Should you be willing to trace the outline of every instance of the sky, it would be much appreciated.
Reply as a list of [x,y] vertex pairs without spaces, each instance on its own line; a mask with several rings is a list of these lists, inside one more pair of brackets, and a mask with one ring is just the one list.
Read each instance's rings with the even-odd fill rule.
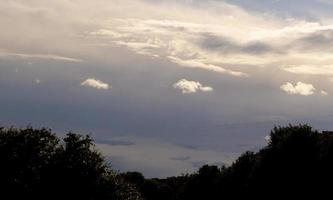
[[320,130],[333,130],[333,63],[333,2],[329,0],[105,0],[95,1],[85,0],[9,0],[0,2],[0,126],[10,126],[23,127],[29,125],[36,127],[50,127],[61,136],[70,131],[93,135],[99,148],[113,167],[120,171],[139,171],[148,177],[167,177],[195,171],[203,164],[229,165],[245,150],[255,151],[267,144],[268,135],[274,126],[303,123],[307,123]]

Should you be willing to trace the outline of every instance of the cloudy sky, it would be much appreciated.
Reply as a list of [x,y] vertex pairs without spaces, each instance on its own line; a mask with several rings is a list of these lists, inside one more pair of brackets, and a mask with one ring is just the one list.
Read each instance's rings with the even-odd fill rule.
[[164,177],[193,171],[203,164],[229,164],[243,151],[256,150],[266,144],[266,137],[273,126],[291,123],[308,123],[321,131],[333,129],[333,14],[333,3],[329,0],[103,0],[95,1],[85,0],[0,0],[0,125],[5,126],[19,126],[50,127],[60,134],[70,131],[91,134],[114,168],[121,170],[142,171],[147,177]]

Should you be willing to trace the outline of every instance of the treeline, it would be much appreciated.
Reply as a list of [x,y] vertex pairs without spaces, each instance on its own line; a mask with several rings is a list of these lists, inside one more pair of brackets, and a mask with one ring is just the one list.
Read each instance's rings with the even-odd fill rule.
[[68,133],[62,140],[48,129],[34,129],[30,127],[24,129],[8,128],[0,128],[0,199],[52,199],[63,200],[67,199],[90,200],[96,199],[129,200],[143,199],[134,186],[125,181],[114,171],[109,167],[104,158],[94,147],[93,140],[88,136],[84,136],[72,133]]
[[251,152],[246,152],[239,157],[231,166],[210,166],[206,165],[200,168],[196,173],[162,179],[154,179],[146,180],[136,172],[129,172],[122,175],[128,181],[134,184],[147,200],[195,200],[228,199],[286,199],[292,197],[300,198],[306,196],[307,198],[320,199],[328,199],[332,198],[333,184],[333,132],[327,132],[319,133],[307,125],[291,126],[285,127],[276,127],[271,131],[269,144],[257,153]]
[[202,200],[252,198],[263,199],[287,198],[293,196],[305,196],[318,198],[325,195],[331,195],[333,176],[333,133],[329,132],[320,133],[305,125],[291,126],[285,127],[277,127],[272,129],[269,144],[258,152],[247,152],[242,155],[230,166],[203,166],[196,173],[162,179],[145,179],[141,173],[137,172],[117,173],[111,169],[102,156],[94,147],[93,141],[90,137],[70,133],[62,140],[49,130],[28,128],[24,129],[0,128],[0,192],[3,197],[7,196],[11,199],[19,198],[46,199],[101,199],[130,200],[134,199],[157,200]]

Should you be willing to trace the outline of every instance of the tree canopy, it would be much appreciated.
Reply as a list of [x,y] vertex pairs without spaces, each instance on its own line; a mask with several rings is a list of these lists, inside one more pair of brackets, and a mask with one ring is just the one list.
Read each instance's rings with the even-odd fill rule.
[[333,177],[333,132],[327,132],[320,133],[307,125],[301,125],[293,126],[292,125],[285,127],[276,127],[271,131],[269,144],[257,152],[245,152],[230,166],[212,166],[206,165],[202,167],[195,173],[176,177],[148,180],[143,185],[141,180],[139,188],[145,198],[149,200],[160,199],[165,199],[165,193],[169,194],[167,200],[191,200],[214,199],[234,199],[245,198],[268,199],[307,196],[314,196],[318,198],[325,195],[330,195]]
[[36,129],[29,127],[21,129],[13,128],[0,128],[0,190],[2,197],[10,197],[6,199],[69,199],[98,200],[102,199],[123,200],[186,200],[254,198],[269,198],[312,195],[318,196],[330,193],[333,175],[333,132],[319,132],[306,125],[290,126],[284,127],[276,127],[271,131],[269,144],[257,152],[244,152],[231,166],[203,166],[195,173],[161,179],[146,179],[140,172],[132,172],[118,173],[111,169],[105,159],[96,149],[91,137],[72,133],[68,133],[62,140],[48,128]]
[[132,200],[141,198],[139,193],[131,185],[120,179],[114,171],[110,169],[104,158],[94,147],[93,141],[90,137],[72,133],[68,133],[63,141],[48,129],[34,129],[30,127],[24,129],[8,128],[0,128],[0,187],[1,195],[13,199],[88,199],[117,199],[121,200],[126,199]]

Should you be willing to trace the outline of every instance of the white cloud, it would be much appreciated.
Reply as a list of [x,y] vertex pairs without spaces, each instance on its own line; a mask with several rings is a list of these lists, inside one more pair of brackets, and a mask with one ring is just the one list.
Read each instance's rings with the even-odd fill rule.
[[288,82],[287,83],[281,86],[280,89],[285,92],[289,94],[291,94],[295,95],[295,94],[299,95],[308,96],[314,94],[315,90],[316,90],[314,86],[312,84],[302,83],[304,82],[299,82],[294,86],[292,83]]
[[[241,77],[253,74],[266,68],[280,68],[280,66],[289,66],[283,69],[293,74],[324,75],[333,75],[333,70],[331,64],[333,60],[333,33],[333,25],[326,20],[306,21],[302,19],[275,17],[271,15],[253,12],[249,12],[245,9],[224,1],[205,1],[205,3],[184,3],[184,1],[160,1],[130,0],[103,0],[93,3],[87,0],[77,1],[60,0],[47,3],[42,0],[23,1],[19,0],[13,0],[9,3],[4,1],[0,3],[0,25],[3,29],[0,33],[0,46],[11,50],[7,52],[0,51],[0,57],[5,57],[25,59],[47,59],[74,62],[82,62],[81,56],[86,60],[97,58],[107,60],[106,56],[101,58],[102,52],[121,47],[125,47],[138,54],[155,58],[166,59],[182,67],[198,68],[218,73]],[[115,50],[118,58],[126,61],[126,53]]]
[[199,91],[205,92],[209,92],[213,91],[213,88],[208,86],[204,86],[199,82],[193,81],[189,81],[185,79],[182,79],[180,80],[174,84],[173,85],[174,88],[182,91],[182,93],[186,94],[191,93],[195,93]]
[[329,93],[323,90],[321,90],[320,93],[320,95],[325,96],[329,95],[327,94]]
[[[245,76],[256,71],[244,71],[238,67],[236,71],[234,66],[249,65],[255,67],[278,67],[282,64],[292,66],[284,70],[296,74],[304,73],[311,74],[322,74],[328,71],[333,72],[329,65],[332,61],[331,45],[318,45],[318,40],[324,36],[332,39],[329,33],[333,30],[333,25],[294,19],[278,19],[268,16],[248,12],[243,9],[225,2],[208,2],[204,8],[188,6],[184,8],[182,4],[167,3],[162,6],[172,7],[173,14],[159,9],[158,4],[152,4],[143,9],[152,11],[149,14],[131,17],[124,17],[118,16],[111,20],[108,25],[91,33],[95,36],[99,33],[104,39],[107,35],[111,42],[120,45],[125,46],[137,53],[156,57],[167,58],[171,61],[183,67],[199,68],[219,73],[237,76]],[[164,13],[165,18],[154,17],[157,11]],[[312,69],[304,68],[310,64],[316,65]],[[306,47],[316,48],[316,51],[308,51]],[[154,6],[156,10],[150,10]],[[217,8],[223,12],[217,12]],[[160,41],[153,44],[152,41]]]
[[101,81],[94,78],[91,78],[87,79],[80,84],[83,86],[91,87],[101,90],[101,89],[103,90],[107,90],[112,87],[110,86],[112,85],[110,85],[106,83]]
[[318,65],[314,66],[306,65],[302,65],[298,66],[292,66],[284,68],[285,71],[292,73],[298,74],[315,75],[333,75],[333,65]]
[[248,74],[242,72],[230,70],[223,68],[223,67],[211,64],[207,64],[199,60],[188,60],[177,58],[178,57],[169,56],[168,58],[173,62],[178,64],[181,66],[192,68],[196,68],[203,69],[216,72],[223,74],[229,74],[235,76],[248,76]]

